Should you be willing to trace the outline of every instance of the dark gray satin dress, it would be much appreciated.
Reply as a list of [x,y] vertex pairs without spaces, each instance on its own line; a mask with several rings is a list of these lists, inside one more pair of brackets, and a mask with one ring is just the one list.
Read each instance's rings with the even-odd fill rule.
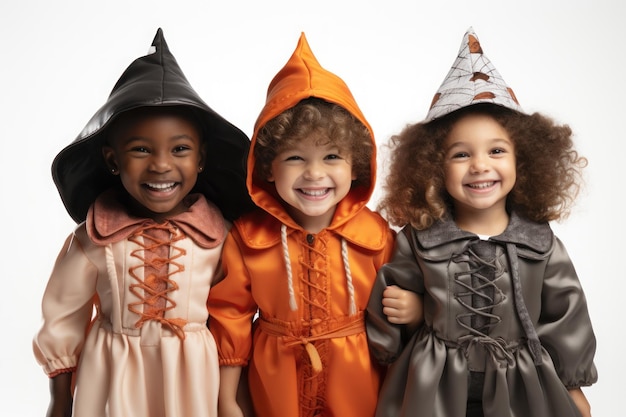
[[[368,307],[366,322],[371,352],[378,361],[389,366],[381,391],[376,417],[426,416],[431,417],[465,417],[469,397],[482,396],[482,409],[486,417],[564,417],[580,416],[566,389],[590,385],[598,379],[593,360],[596,344],[584,294],[572,263],[564,247],[548,225],[526,221],[513,213],[509,225],[503,234],[481,242],[478,236],[458,229],[452,221],[438,223],[424,232],[407,227],[399,233],[394,258],[379,271]],[[415,334],[407,334],[405,327],[389,323],[382,311],[381,299],[384,288],[393,284],[423,295],[425,323]]]

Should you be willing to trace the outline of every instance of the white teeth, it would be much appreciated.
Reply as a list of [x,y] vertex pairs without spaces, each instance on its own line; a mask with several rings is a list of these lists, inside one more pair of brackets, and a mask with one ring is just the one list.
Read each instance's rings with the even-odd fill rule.
[[492,186],[493,186],[494,182],[492,181],[490,182],[479,183],[473,184],[469,184],[470,189],[471,188],[480,189],[488,188]]
[[146,183],[147,186],[154,189],[162,189],[160,190],[167,189],[175,186],[175,182],[172,182],[170,183]]
[[306,195],[311,196],[321,196],[327,193],[328,190],[327,189],[319,190],[311,190],[301,189],[301,192]]

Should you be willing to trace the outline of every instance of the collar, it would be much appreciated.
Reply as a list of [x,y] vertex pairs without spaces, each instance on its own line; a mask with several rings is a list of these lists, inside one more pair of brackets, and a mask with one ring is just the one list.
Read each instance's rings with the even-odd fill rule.
[[[521,248],[524,248],[539,254],[545,254],[551,249],[553,242],[553,233],[548,223],[539,223],[531,221],[521,217],[514,212],[511,212],[509,223],[503,233],[497,236],[493,236],[488,240],[499,242],[505,244],[511,243]],[[480,239],[476,234],[459,229],[453,220],[449,219],[443,221],[439,221],[429,228],[418,232],[417,238],[422,248],[428,251],[435,248],[452,243],[463,246],[469,242]]]
[[[389,225],[381,216],[364,207],[354,214],[349,220],[337,225],[332,225],[320,232],[336,234],[347,241],[357,246],[374,251],[382,250],[388,242]],[[258,209],[242,217],[234,223],[243,241],[248,247],[258,249],[267,248],[280,244],[281,240],[281,234],[280,230],[283,223],[273,216],[262,210]],[[299,232],[306,234],[307,232],[293,222],[286,223],[288,234]]]
[[[91,240],[98,245],[104,245],[117,242],[127,238],[139,227],[144,227],[157,224],[153,219],[137,217],[129,214],[118,189],[110,189],[100,195],[89,209],[86,221],[86,229]],[[178,227],[197,244],[204,248],[214,248],[221,244],[225,238],[227,230],[226,225],[221,213],[217,207],[207,201],[203,194],[191,194],[185,198],[184,202],[188,206],[188,210],[165,220]]]

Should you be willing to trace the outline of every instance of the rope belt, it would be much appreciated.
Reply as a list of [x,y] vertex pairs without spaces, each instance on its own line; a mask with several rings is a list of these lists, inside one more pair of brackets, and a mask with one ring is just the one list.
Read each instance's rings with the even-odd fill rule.
[[[299,345],[304,346],[309,358],[314,374],[319,373],[322,369],[322,364],[321,359],[317,350],[311,342],[319,340],[344,337],[365,332],[364,314],[361,311],[358,315],[346,317],[324,332],[313,336],[302,336],[294,334],[294,328],[291,323],[287,322],[271,321],[261,317],[259,320],[259,326],[262,331],[272,336],[279,337],[283,340],[285,346],[289,347]],[[302,329],[304,326],[299,326],[295,329]]]

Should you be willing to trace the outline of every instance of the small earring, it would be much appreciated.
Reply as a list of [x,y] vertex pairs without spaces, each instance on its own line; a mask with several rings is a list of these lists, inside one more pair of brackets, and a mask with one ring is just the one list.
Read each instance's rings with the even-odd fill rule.
[[199,167],[198,170],[199,174],[200,173],[203,171],[203,167]]
[[116,168],[111,168],[110,170],[113,175],[116,175],[118,173],[118,169]]

